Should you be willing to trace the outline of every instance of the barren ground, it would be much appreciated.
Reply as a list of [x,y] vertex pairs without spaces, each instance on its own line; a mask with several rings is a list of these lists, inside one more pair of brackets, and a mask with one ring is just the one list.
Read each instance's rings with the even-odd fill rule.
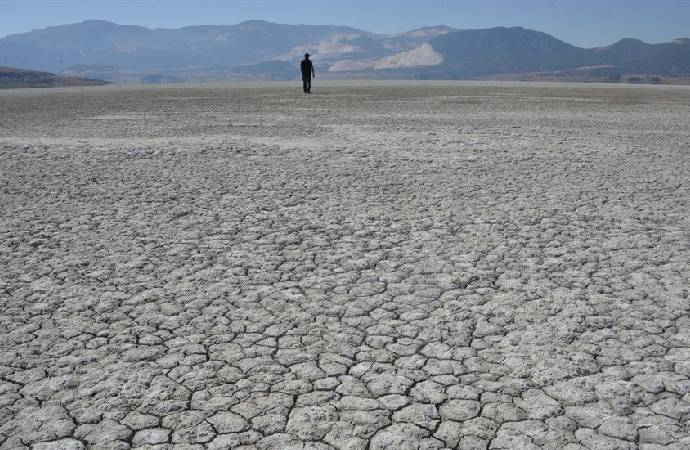
[[668,87],[462,83],[318,84],[311,97],[301,95],[299,83],[0,92],[0,449],[251,449],[690,449],[690,213],[690,88]]

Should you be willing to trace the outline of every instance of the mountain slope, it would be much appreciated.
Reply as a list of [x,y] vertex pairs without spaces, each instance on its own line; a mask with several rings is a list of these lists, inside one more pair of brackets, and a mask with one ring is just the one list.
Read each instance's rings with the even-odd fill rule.
[[476,76],[500,74],[519,74],[539,72],[566,71],[579,68],[593,67],[597,68],[606,67],[609,73],[628,74],[652,74],[668,76],[690,74],[690,41],[686,39],[679,39],[671,43],[649,44],[633,39],[625,39],[611,46],[593,49],[585,49],[570,45],[547,34],[518,27],[513,28],[496,28],[480,30],[465,30],[448,33],[431,39],[430,43],[444,58],[443,68],[436,73],[457,76]]
[[319,41],[338,34],[363,34],[367,33],[348,27],[333,26],[283,25],[260,21],[251,21],[229,26],[194,26],[176,30],[166,29],[149,29],[137,26],[123,26],[104,21],[87,21],[77,24],[54,27],[13,35],[0,39],[0,64],[35,68],[44,70],[61,71],[73,66],[88,66],[97,65],[139,70],[154,69],[176,69],[190,67],[219,67],[240,64],[253,64],[278,58],[298,45],[315,40]]
[[51,73],[27,70],[5,67],[0,67],[0,88],[44,87],[92,86],[97,86],[107,84],[106,82],[99,80],[87,79],[72,77],[61,77]]
[[683,74],[690,74],[690,39],[678,39],[670,43],[654,44],[648,44],[636,39],[628,38],[610,46],[591,50],[592,60],[598,64],[615,66],[619,71],[626,73],[650,73],[666,75]]
[[587,51],[559,40],[547,34],[519,27],[511,28],[498,28],[455,31],[431,39],[430,44],[443,55],[445,66],[470,75],[480,75],[498,73],[519,73],[574,68],[587,63]]

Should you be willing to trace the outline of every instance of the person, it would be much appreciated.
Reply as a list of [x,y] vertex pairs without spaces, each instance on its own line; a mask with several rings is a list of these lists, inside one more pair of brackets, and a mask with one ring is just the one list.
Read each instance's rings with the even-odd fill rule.
[[301,69],[303,85],[303,89],[305,93],[310,94],[311,92],[311,85],[312,77],[315,78],[315,72],[309,53],[306,53],[301,63]]

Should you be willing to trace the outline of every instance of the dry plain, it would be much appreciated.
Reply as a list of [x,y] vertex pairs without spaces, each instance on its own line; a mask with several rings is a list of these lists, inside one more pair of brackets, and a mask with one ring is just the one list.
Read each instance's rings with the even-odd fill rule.
[[0,92],[0,449],[443,449],[690,449],[690,88],[561,84],[411,83],[317,83],[311,96],[301,95],[299,83],[152,87],[128,87]]

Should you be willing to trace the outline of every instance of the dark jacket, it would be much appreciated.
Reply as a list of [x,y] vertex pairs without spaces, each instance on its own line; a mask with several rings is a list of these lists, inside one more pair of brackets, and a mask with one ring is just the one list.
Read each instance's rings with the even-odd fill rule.
[[311,78],[313,74],[315,74],[313,65],[311,61],[312,60],[304,59],[301,63],[301,67],[302,77],[305,78]]

